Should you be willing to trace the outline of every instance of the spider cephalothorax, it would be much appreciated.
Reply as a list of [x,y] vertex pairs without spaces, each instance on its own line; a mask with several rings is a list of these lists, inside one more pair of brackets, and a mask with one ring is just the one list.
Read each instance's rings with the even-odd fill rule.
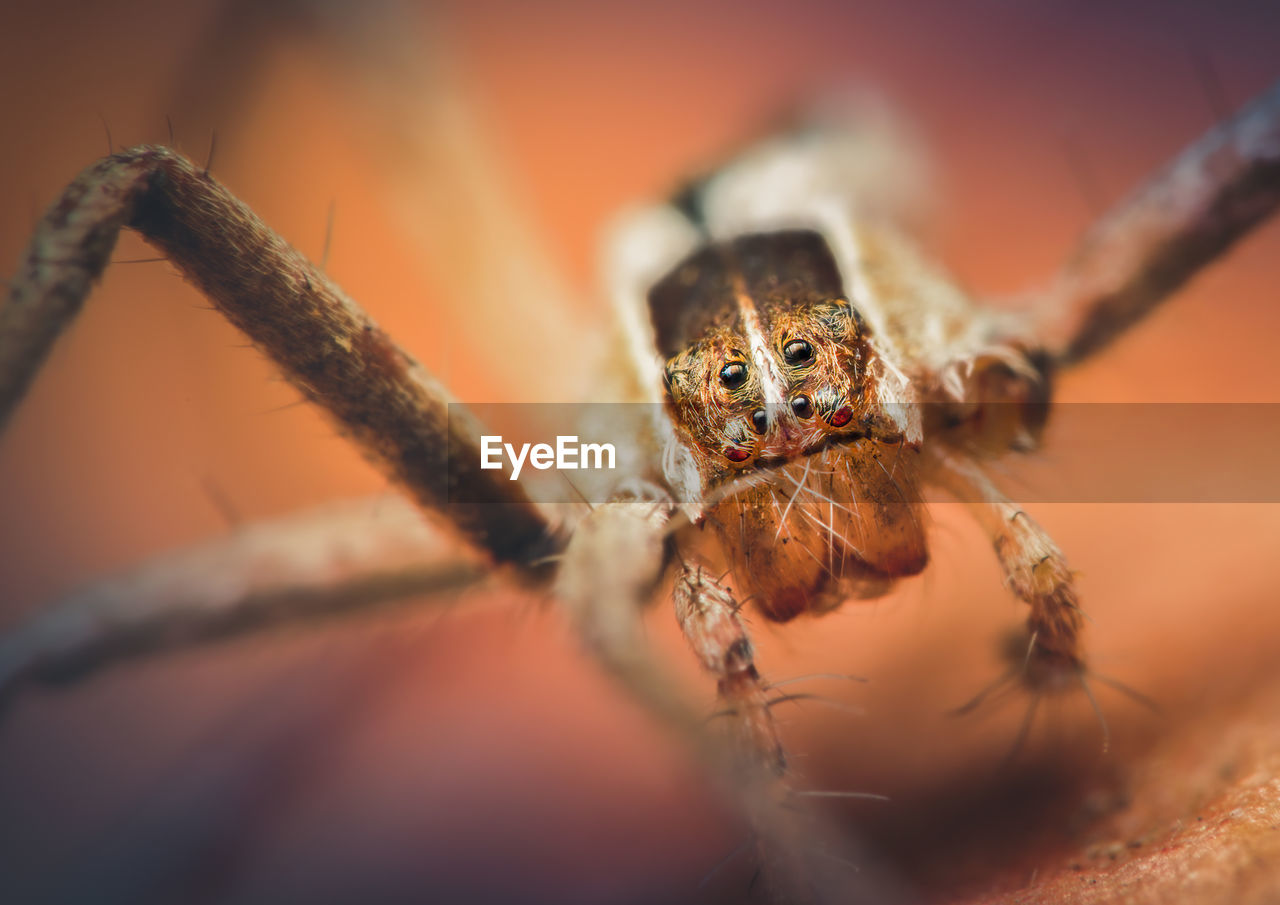
[[918,501],[914,463],[919,444],[908,441],[880,404],[878,359],[866,326],[845,295],[844,281],[824,238],[817,232],[796,230],[744,235],[726,242],[707,244],[684,260],[648,293],[660,354],[668,357],[664,383],[677,437],[696,463],[704,492],[714,498],[723,484],[733,484],[707,512],[760,611],[779,622],[803,613],[829,611],[846,598],[882,593],[894,577],[916,574],[928,561],[921,524],[910,504]]
[[893,441],[882,427],[871,391],[873,354],[862,321],[844,295],[843,283],[823,238],[815,232],[791,231],[743,236],[703,247],[679,265],[648,294],[660,354],[668,358],[665,370],[667,399],[680,435],[697,462],[705,491],[754,468],[776,465],[868,433]]

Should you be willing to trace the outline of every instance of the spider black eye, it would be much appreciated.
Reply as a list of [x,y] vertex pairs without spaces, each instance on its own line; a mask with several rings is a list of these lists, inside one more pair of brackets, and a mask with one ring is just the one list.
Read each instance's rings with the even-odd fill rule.
[[807,340],[797,339],[789,342],[784,346],[783,355],[787,364],[793,366],[806,364],[813,359],[813,350],[811,345]]
[[790,400],[791,409],[796,416],[802,419],[806,419],[812,416],[814,411],[812,403],[808,396],[802,394],[794,397]]
[[764,435],[768,427],[768,418],[764,409],[757,409],[752,413],[751,420],[753,430],[758,434]]
[[730,389],[734,389],[740,386],[745,382],[747,375],[747,369],[744,363],[738,362],[730,362],[724,366],[720,372],[720,379],[723,385]]

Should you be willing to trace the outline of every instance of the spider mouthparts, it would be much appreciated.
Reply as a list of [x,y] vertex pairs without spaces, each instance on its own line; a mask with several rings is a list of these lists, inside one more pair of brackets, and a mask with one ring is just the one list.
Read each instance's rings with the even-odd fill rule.
[[849,598],[864,598],[883,593],[896,578],[918,573],[928,562],[923,529],[915,510],[919,498],[913,469],[898,447],[872,441],[850,444],[823,442],[816,453],[780,460],[761,472],[763,479],[745,483],[707,514],[734,560],[746,593],[768,619],[785,622],[801,614],[829,612]]

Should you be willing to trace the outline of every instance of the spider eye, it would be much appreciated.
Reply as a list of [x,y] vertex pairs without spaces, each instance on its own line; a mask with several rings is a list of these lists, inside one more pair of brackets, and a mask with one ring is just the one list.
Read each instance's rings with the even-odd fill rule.
[[725,450],[725,455],[731,462],[740,463],[745,461],[751,457],[751,452],[747,449],[739,447],[730,447]]
[[747,369],[744,363],[738,362],[730,362],[724,366],[720,372],[720,379],[725,388],[734,389],[740,386],[745,382],[747,375]]
[[813,359],[813,350],[811,345],[807,340],[797,339],[789,342],[784,346],[783,357],[787,364],[793,366],[807,364]]
[[764,409],[756,409],[751,416],[752,429],[758,434],[764,435],[768,427],[768,418]]
[[851,421],[853,413],[851,407],[847,406],[843,406],[831,414],[829,418],[830,424],[834,427],[843,427]]
[[808,396],[803,394],[793,397],[790,402],[791,408],[796,416],[802,419],[806,419],[812,416],[814,411],[812,403]]

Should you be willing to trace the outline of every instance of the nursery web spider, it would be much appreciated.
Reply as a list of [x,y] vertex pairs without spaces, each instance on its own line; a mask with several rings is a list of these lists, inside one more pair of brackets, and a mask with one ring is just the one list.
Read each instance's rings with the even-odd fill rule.
[[[688,738],[730,789],[754,830],[764,890],[779,901],[838,900],[843,862],[819,858],[830,832],[802,808],[774,722],[772,688],[761,676],[740,610],[748,598],[765,618],[782,621],[878,594],[927,563],[916,485],[942,486],[970,503],[990,537],[1010,589],[1031,608],[1009,675],[1035,692],[1089,686],[1072,572],[1049,536],[987,478],[983,461],[1033,445],[1046,414],[1053,372],[1082,361],[1146,313],[1272,211],[1280,195],[1280,89],[1273,89],[1196,143],[1096,224],[1035,310],[1019,316],[982,309],[921,258],[895,227],[893,202],[861,168],[867,136],[838,119],[773,138],[683,191],[673,203],[638,212],[616,233],[612,280],[637,396],[669,413],[634,443],[647,453],[648,468],[569,524],[550,515],[504,472],[479,468],[481,427],[319,269],[276,237],[203,167],[161,147],[141,147],[110,156],[86,170],[44,216],[0,314],[0,425],[12,414],[60,331],[70,322],[109,259],[120,227],[137,228],[422,507],[481,555],[424,562],[413,548],[396,565],[348,548],[339,574],[314,572],[308,555],[334,545],[333,526],[242,534],[235,550],[201,550],[69,597],[9,632],[0,648],[0,690],[89,670],[109,660],[404,594],[450,591],[474,583],[494,564],[515,581],[551,592],[604,668],[661,720]],[[715,676],[722,703],[712,734],[638,633],[638,613],[670,577],[678,621],[702,664]],[[419,530],[412,513],[391,509],[361,541],[380,552]],[[723,551],[707,554],[695,537],[706,524]],[[264,580],[257,569],[268,560],[278,567]],[[244,580],[227,592],[228,569]],[[490,502],[457,503],[468,494]]]

